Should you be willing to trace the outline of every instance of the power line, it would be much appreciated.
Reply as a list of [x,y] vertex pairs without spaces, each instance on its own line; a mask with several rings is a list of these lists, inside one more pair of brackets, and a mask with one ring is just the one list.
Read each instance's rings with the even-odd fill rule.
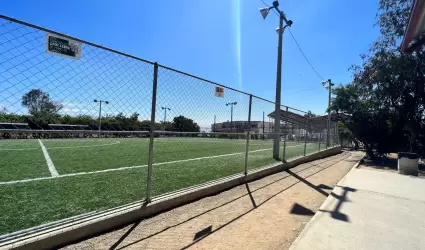
[[[285,93],[288,94],[297,94],[311,91],[316,90],[320,89],[318,88],[320,87],[314,87],[312,88],[304,89],[291,92]],[[321,86],[320,88],[322,88]]]
[[[317,71],[308,59],[307,57],[301,48],[298,42],[292,33],[290,27],[288,27],[288,29],[290,33],[291,36],[295,42],[299,50],[303,56],[304,58],[312,69],[320,79],[324,80],[324,79]],[[270,8],[270,7],[266,2],[265,4],[264,0],[260,0],[266,7]],[[273,9],[275,14],[280,17],[280,16],[274,8]]]
[[320,76],[320,75],[308,59],[301,48],[298,42],[292,33],[290,28],[288,27],[289,32],[291,36],[295,42],[299,50],[305,59],[312,69],[320,79],[324,80],[324,78]]

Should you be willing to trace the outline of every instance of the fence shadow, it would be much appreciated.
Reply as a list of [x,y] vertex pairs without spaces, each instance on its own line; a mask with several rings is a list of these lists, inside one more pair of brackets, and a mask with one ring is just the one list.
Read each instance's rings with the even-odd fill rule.
[[[301,182],[302,182],[308,186],[315,190],[321,194],[326,197],[328,196],[328,193],[322,190],[322,189],[315,185],[303,178],[298,175],[290,170],[286,170],[287,173]],[[322,183],[321,185],[323,185]]]
[[[116,248],[110,248],[113,249],[121,249],[129,247],[137,243],[155,236],[168,230],[179,226],[208,213],[232,203],[240,199],[248,196],[250,199],[252,204],[252,208],[241,214],[217,228],[213,230],[207,230],[207,228],[201,230],[196,233],[194,237],[194,241],[182,249],[187,248],[198,242],[208,236],[232,223],[246,215],[288,189],[301,182],[308,182],[297,174],[298,173],[318,166],[317,164],[307,163],[310,166],[297,172],[289,171],[282,171],[289,174],[282,176],[282,177],[261,186],[251,191],[250,183],[246,183],[245,185],[247,192],[246,194],[236,197],[213,208],[207,210],[194,216],[170,226],[166,227],[163,229],[125,245],[121,246],[118,248],[116,246],[122,243],[139,224],[141,221],[138,222],[133,226],[113,245]],[[257,204],[252,194],[278,182],[279,182],[289,177],[295,177],[298,181],[272,194],[261,203]],[[347,158],[344,154],[345,158],[337,158],[337,160],[328,160],[323,162],[330,162],[331,164],[313,173],[312,175],[316,174],[330,167]],[[327,196],[328,194],[321,189],[332,189],[332,188],[323,184],[321,184],[314,188],[316,190],[322,194]],[[296,207],[295,208],[294,212],[304,213],[307,215],[315,212],[310,212],[300,206]],[[310,185],[314,185],[310,183]]]

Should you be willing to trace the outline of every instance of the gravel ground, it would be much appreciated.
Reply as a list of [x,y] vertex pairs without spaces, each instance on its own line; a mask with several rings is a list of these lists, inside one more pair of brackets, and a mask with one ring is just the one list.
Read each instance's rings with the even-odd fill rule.
[[362,156],[362,152],[344,152],[338,155],[300,165],[288,171],[281,172],[247,184],[239,186],[214,196],[208,197],[117,230],[65,247],[64,249],[180,249],[188,248],[201,249],[288,249],[292,243],[326,198],[336,184]]

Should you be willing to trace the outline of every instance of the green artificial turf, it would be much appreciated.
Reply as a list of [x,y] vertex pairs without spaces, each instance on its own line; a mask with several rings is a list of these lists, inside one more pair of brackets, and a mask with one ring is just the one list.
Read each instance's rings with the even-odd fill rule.
[[[131,139],[113,138],[115,139],[82,139],[42,140],[57,170],[60,175],[136,166],[140,167],[118,171],[89,174],[11,184],[0,184],[0,235],[3,234],[84,213],[102,210],[144,199],[146,192],[148,145],[149,141],[145,138]],[[245,171],[244,170],[246,145],[244,140],[196,138],[160,138],[155,140],[154,149],[154,163],[152,177],[152,195],[155,196]],[[19,180],[38,177],[50,176],[42,151],[37,140],[10,141],[8,148],[29,149],[20,151],[0,151],[6,155],[13,152],[9,159],[13,159],[14,163],[10,164],[1,156],[0,163],[2,171],[2,181]],[[277,162],[272,157],[272,141],[251,140],[249,148],[248,169],[254,169]],[[304,143],[287,142],[286,158],[301,156],[304,152]],[[318,150],[318,144],[307,144],[307,154]]]

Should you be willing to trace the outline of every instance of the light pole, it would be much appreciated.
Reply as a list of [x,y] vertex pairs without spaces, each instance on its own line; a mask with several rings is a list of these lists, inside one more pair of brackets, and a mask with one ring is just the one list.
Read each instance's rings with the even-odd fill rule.
[[229,102],[231,103],[226,103],[226,106],[229,106],[230,104],[231,110],[231,133],[233,130],[233,106],[237,104],[237,102]]
[[166,124],[167,110],[171,111],[169,110],[172,110],[168,107],[161,107],[162,110],[164,110],[164,118],[163,122],[164,126],[164,130],[166,129],[166,125],[165,122]]
[[102,107],[102,103],[109,104],[109,101],[101,100],[94,99],[95,104],[96,103],[99,103],[99,126],[98,130],[99,134],[98,136],[100,139],[101,133],[101,117]]
[[[260,12],[264,19],[265,19],[272,8],[276,9],[279,14],[279,28],[275,31],[277,31],[279,35],[278,42],[278,53],[277,68],[276,85],[275,108],[274,132],[275,134],[274,139],[273,152],[273,156],[275,159],[279,159],[280,137],[280,117],[281,95],[281,77],[282,55],[282,45],[283,33],[286,27],[291,26],[293,22],[291,20],[287,20],[284,12],[279,9],[279,4],[278,0],[273,2],[273,7],[263,8],[260,9]],[[285,20],[285,26],[282,24]]]
[[[329,79],[325,81],[322,81],[322,85],[327,89],[328,89],[328,115],[327,132],[327,139],[326,146],[329,147],[330,145],[330,130],[331,116],[331,112],[330,108],[331,104],[331,94],[332,86],[334,86],[334,85],[331,81],[331,79]],[[326,84],[326,83],[328,83],[327,87]]]

